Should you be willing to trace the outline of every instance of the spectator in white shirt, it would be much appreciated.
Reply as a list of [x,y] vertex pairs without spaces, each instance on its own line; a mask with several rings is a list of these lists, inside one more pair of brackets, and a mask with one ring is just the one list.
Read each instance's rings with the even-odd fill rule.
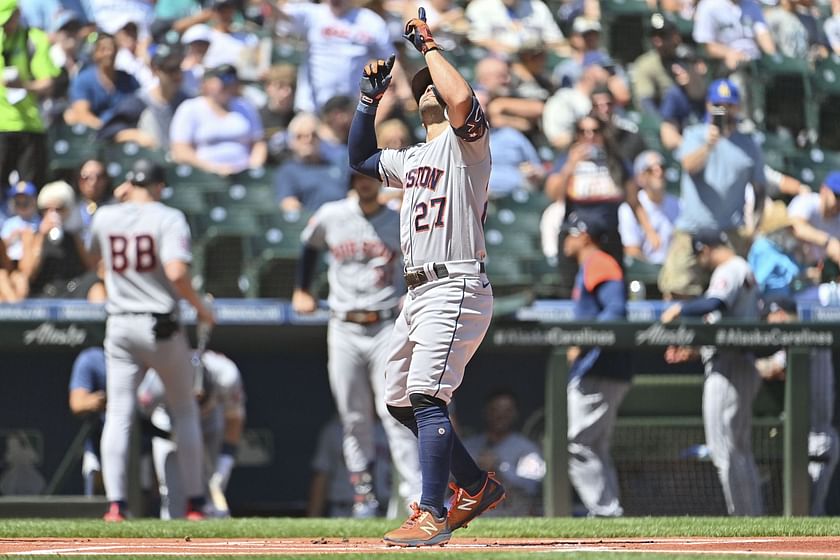
[[657,248],[652,247],[631,208],[625,201],[619,209],[619,231],[624,249],[624,255],[655,264],[662,264],[667,254],[674,228],[674,224],[680,212],[679,199],[666,191],[666,182],[664,174],[664,158],[657,151],[647,150],[638,155],[634,162],[634,178],[640,189],[638,194],[639,202],[645,209],[652,226],[661,241]]

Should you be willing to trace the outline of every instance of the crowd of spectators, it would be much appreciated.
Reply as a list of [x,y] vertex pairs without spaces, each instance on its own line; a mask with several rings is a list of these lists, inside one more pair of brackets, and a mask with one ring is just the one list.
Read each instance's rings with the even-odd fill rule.
[[[417,141],[418,123],[411,118],[412,99],[408,78],[421,63],[402,45],[401,22],[419,6],[415,0],[297,2],[257,0],[43,0],[27,2],[0,0],[4,67],[0,96],[0,174],[4,252],[0,277],[0,300],[13,301],[38,295],[101,298],[101,291],[75,279],[97,273],[84,267],[86,228],[98,205],[111,203],[115,179],[108,161],[98,161],[99,147],[128,142],[160,155],[160,159],[224,177],[258,168],[276,194],[276,211],[307,212],[347,194],[349,178],[346,147],[361,67],[370,59],[399,53],[394,81],[377,114],[380,145],[398,148]],[[544,195],[548,209],[542,224],[545,255],[560,262],[559,297],[568,296],[576,266],[557,250],[561,218],[580,208],[596,209],[609,225],[608,253],[662,267],[658,291],[667,298],[700,294],[704,278],[692,267],[689,234],[709,226],[725,230],[744,256],[755,236],[766,200],[790,203],[791,235],[799,267],[829,277],[840,257],[835,179],[808,185],[764,163],[761,137],[771,134],[795,138],[801,149],[818,147],[805,130],[767,129],[753,108],[763,106],[751,87],[762,57],[773,56],[816,64],[840,51],[838,2],[824,6],[805,0],[662,2],[640,16],[644,36],[639,39],[639,56],[616,50],[609,32],[608,4],[591,1],[549,2],[542,0],[434,0],[425,5],[431,27],[451,57],[465,69],[493,127],[490,139],[495,163],[488,189],[497,201],[522,191]],[[96,138],[72,171],[51,166],[50,133],[68,126],[87,128]],[[41,202],[40,194],[52,180],[51,192],[72,192],[60,208]],[[55,245],[60,232],[62,251],[36,252]],[[818,280],[813,272],[797,281]],[[385,193],[397,205],[399,194]],[[43,267],[54,258],[62,265]]]
[[[0,302],[40,297],[104,300],[104,286],[85,249],[92,215],[103,205],[115,203],[120,176],[101,155],[103,147],[132,144],[164,161],[224,179],[258,169],[275,198],[273,212],[310,214],[324,203],[347,197],[350,178],[346,145],[362,68],[367,61],[398,53],[392,84],[376,112],[378,145],[397,150],[421,139],[409,78],[423,63],[404,47],[401,25],[423,5],[436,39],[469,80],[490,121],[493,170],[489,184],[492,205],[523,193],[545,201],[540,240],[533,243],[558,270],[554,294],[570,296],[579,263],[563,253],[563,221],[573,212],[584,213],[605,226],[600,248],[628,268],[640,261],[659,271],[653,290],[666,299],[689,299],[707,291],[711,270],[699,264],[692,238],[705,230],[723,231],[732,251],[748,260],[759,290],[769,296],[788,296],[811,286],[840,279],[840,171],[820,174],[810,185],[799,181],[791,169],[765,158],[767,137],[790,138],[793,151],[824,153],[814,131],[765,119],[766,93],[752,86],[763,81],[762,61],[794,61],[811,69],[840,56],[840,2],[801,0],[649,0],[650,12],[637,15],[643,31],[636,53],[621,51],[610,31],[609,3],[596,0],[358,0],[289,1],[283,0],[0,0],[2,79],[0,86]],[[488,401],[487,433],[468,442],[489,468],[514,450],[532,458],[507,475],[511,513],[533,513],[543,464],[533,447],[510,434],[517,413],[515,397],[501,392]],[[69,170],[52,164],[50,143],[58,130],[86,129],[94,140]],[[400,192],[384,191],[389,204],[400,204]],[[311,510],[324,512],[321,500]]]

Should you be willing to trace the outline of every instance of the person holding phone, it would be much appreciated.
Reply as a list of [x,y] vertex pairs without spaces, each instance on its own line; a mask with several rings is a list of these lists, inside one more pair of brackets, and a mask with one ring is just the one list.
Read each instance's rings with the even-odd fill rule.
[[748,250],[751,241],[749,233],[744,229],[745,221],[744,202],[747,184],[751,184],[756,194],[755,216],[761,214],[766,183],[763,154],[751,135],[740,131],[738,126],[740,111],[741,96],[736,84],[721,78],[710,85],[706,98],[707,117],[705,121],[688,127],[684,130],[682,143],[675,153],[682,166],[680,197],[682,212],[675,224],[676,230],[658,280],[659,288],[665,297],[677,299],[701,295],[710,275],[698,266],[691,247],[691,235],[702,230],[725,231],[737,253],[743,257]]

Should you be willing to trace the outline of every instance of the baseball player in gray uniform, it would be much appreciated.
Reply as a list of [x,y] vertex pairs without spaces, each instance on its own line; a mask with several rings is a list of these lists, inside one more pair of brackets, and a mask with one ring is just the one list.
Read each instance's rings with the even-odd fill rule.
[[104,519],[118,522],[126,517],[127,473],[131,427],[136,407],[136,390],[145,371],[151,367],[159,372],[166,390],[166,402],[172,416],[180,451],[179,458],[189,500],[187,518],[201,520],[204,501],[201,472],[202,451],[198,409],[193,393],[193,372],[187,338],[177,319],[178,299],[182,297],[195,307],[200,321],[213,325],[213,316],[192,288],[189,267],[191,259],[189,227],[183,214],[158,202],[166,179],[163,168],[147,160],[137,160],[128,176],[130,184],[125,203],[101,208],[94,216],[91,227],[91,251],[103,259],[108,300],[105,346],[107,373],[107,405],[101,445],[103,475],[106,493],[111,505]]
[[[810,511],[813,516],[825,515],[825,503],[831,481],[840,453],[838,446],[838,433],[832,424],[835,395],[834,370],[831,349],[810,349],[810,430],[808,443],[809,461],[808,471],[812,482],[811,490]],[[798,318],[796,301],[792,297],[781,295],[764,298],[762,309],[768,323],[796,322]],[[756,366],[762,378],[770,380],[784,380],[787,366],[787,351],[783,349],[768,357],[757,359]]]
[[[729,515],[761,516],[763,509],[758,471],[752,451],[752,403],[762,382],[755,366],[755,355],[744,349],[718,349],[714,347],[702,347],[699,352],[705,368],[705,378],[702,404],[706,442],[713,462],[717,468]],[[755,321],[759,318],[758,289],[748,262],[736,254],[724,232],[716,230],[702,230],[692,235],[692,247],[699,266],[711,272],[711,280],[704,296],[671,306],[664,311],[661,317],[662,323],[668,323],[680,316],[705,317],[707,322],[714,322],[721,318]],[[688,355],[685,350],[671,347],[666,352],[666,360],[673,363],[687,359]]]
[[[361,100],[350,129],[349,158],[352,169],[385,182],[386,186],[405,189],[401,209],[401,240],[408,291],[389,343],[390,354],[386,370],[386,402],[391,413],[418,436],[422,486],[421,499],[403,526],[384,535],[385,543],[402,546],[421,546],[447,543],[452,532],[504,499],[504,488],[491,474],[479,468],[453,430],[446,407],[463,379],[464,369],[486,334],[492,315],[493,293],[483,268],[486,254],[483,228],[491,163],[487,120],[469,85],[440,52],[425,21],[423,8],[418,17],[406,23],[406,38],[421,52],[427,65],[412,79],[412,88],[427,135],[426,142],[401,150],[377,149],[374,122],[377,105],[390,83],[394,58],[369,63],[361,80]],[[454,478],[454,496],[447,510],[444,503],[450,471]]]
[[[201,376],[194,385],[200,409],[204,454],[203,484],[208,491],[210,500],[206,510],[213,518],[230,515],[225,499],[220,505],[217,492],[224,493],[231,475],[245,420],[245,398],[240,371],[234,362],[225,355],[205,350],[200,356]],[[140,410],[151,422],[157,432],[152,439],[152,450],[154,466],[158,480],[161,519],[183,518],[186,514],[186,501],[185,486],[178,464],[178,447],[171,436],[172,420],[164,402],[165,392],[160,375],[153,369],[147,372],[137,392]]]
[[380,182],[366,176],[354,175],[351,182],[356,196],[325,204],[314,214],[302,234],[303,250],[299,263],[298,280],[292,299],[293,308],[300,313],[310,313],[317,308],[317,302],[310,289],[319,256],[322,250],[330,250],[329,281],[329,305],[331,313],[328,329],[328,372],[330,385],[344,430],[343,453],[354,491],[353,517],[371,517],[379,514],[379,505],[373,492],[372,465],[376,456],[374,443],[375,413],[381,419],[387,435],[393,462],[400,476],[400,495],[405,501],[405,508],[419,496],[419,482],[416,476],[419,467],[417,447],[412,433],[389,414],[385,404],[385,367],[389,351],[388,341],[405,290],[399,248],[400,226],[398,213],[379,203]]

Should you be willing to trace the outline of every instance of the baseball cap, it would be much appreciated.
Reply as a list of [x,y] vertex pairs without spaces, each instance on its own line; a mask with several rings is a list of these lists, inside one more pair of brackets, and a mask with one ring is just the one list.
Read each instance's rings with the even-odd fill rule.
[[100,23],[101,30],[111,35],[115,35],[119,31],[132,24],[136,26],[138,25],[138,18],[134,13],[126,12],[107,18]]
[[0,25],[5,24],[12,16],[18,6],[18,0],[0,0]]
[[168,72],[180,68],[183,58],[183,53],[182,48],[176,45],[160,44],[155,46],[151,61],[152,67]]
[[582,16],[575,17],[572,27],[572,32],[578,34],[584,34],[588,32],[601,32],[602,28],[599,21],[587,18]]
[[832,171],[824,178],[823,184],[836,195],[840,195],[840,171]]
[[639,154],[635,159],[633,165],[633,169],[634,175],[639,176],[655,165],[664,166],[664,157],[659,152],[652,150],[646,150]]
[[566,217],[561,227],[561,231],[568,233],[569,235],[576,236],[586,232],[592,239],[598,240],[607,230],[607,226],[603,219],[597,214],[578,211],[572,211]]
[[83,22],[83,19],[79,13],[73,10],[65,9],[60,9],[51,21],[48,29],[52,32],[58,32],[68,27],[72,24],[76,24],[76,26],[81,26]]
[[694,254],[700,253],[704,248],[708,247],[710,248],[729,245],[729,238],[725,231],[713,229],[703,229],[705,230],[700,230],[692,235],[692,247]]
[[762,316],[765,317],[769,314],[774,312],[783,311],[790,314],[797,314],[797,302],[793,297],[783,294],[775,294],[764,297],[761,303]]
[[422,97],[429,85],[433,85],[433,83],[430,71],[428,67],[424,67],[417,72],[413,77],[411,83],[412,92],[415,100],[419,105],[420,98]]
[[166,173],[164,167],[148,159],[142,158],[135,161],[132,167],[126,175],[126,180],[135,185],[144,187],[159,183],[164,183],[166,180]]
[[8,195],[10,198],[19,195],[23,195],[33,197],[37,196],[37,189],[33,183],[25,181],[20,181],[8,189]]
[[678,32],[678,29],[675,23],[668,17],[662,13],[656,12],[651,15],[650,20],[650,33],[652,36],[665,37]]
[[229,85],[238,82],[238,73],[235,67],[230,64],[222,64],[224,65],[217,66],[206,71],[204,75],[204,79],[215,77],[219,78],[225,85]]
[[187,29],[181,36],[180,40],[182,44],[188,44],[200,41],[207,42],[211,42],[213,31],[207,24],[195,24]]
[[708,90],[707,99],[710,103],[717,105],[726,104],[736,105],[740,103],[740,93],[738,88],[732,81],[724,79],[720,79],[713,81]]

